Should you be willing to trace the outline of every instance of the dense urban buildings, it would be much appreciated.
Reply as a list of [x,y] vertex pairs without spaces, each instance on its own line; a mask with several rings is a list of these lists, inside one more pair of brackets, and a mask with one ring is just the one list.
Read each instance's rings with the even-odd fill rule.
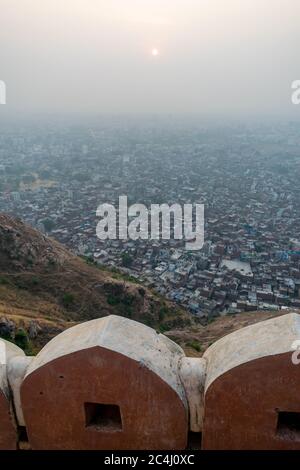
[[[3,123],[0,139],[0,210],[17,216],[63,243],[74,251],[102,267],[116,268],[144,283],[168,298],[174,300],[205,322],[218,315],[234,314],[243,311],[300,307],[300,227],[299,188],[300,166],[299,154],[300,136],[299,126],[292,122],[250,122],[246,124],[206,122],[194,119],[160,118],[124,118],[118,117],[90,119],[86,122],[73,120],[9,123]],[[199,203],[205,204],[205,245],[200,251],[186,251],[184,240],[112,240],[100,241],[96,236],[96,210],[99,204],[107,202],[117,206],[119,195],[127,195],[129,203],[144,203],[148,208],[152,204]]]

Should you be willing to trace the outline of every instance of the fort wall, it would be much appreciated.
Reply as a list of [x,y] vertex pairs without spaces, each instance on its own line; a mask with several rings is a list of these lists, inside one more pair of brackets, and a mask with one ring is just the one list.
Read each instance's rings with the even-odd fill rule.
[[244,328],[224,337],[212,345],[201,358],[188,358],[180,347],[165,336],[142,324],[122,317],[111,316],[83,323],[65,331],[53,339],[34,357],[26,357],[18,347],[4,340],[0,340],[0,449],[18,449],[25,429],[31,449],[103,449],[108,450],[153,449],[174,450],[187,448],[189,432],[197,433],[199,446],[204,449],[300,449],[300,366],[292,360],[295,342],[300,340],[300,315],[292,313]]

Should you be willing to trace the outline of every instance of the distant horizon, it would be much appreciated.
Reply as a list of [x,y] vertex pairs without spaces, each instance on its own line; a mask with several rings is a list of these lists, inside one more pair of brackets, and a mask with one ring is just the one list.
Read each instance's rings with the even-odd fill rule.
[[110,119],[123,120],[128,119],[131,121],[136,120],[156,120],[161,121],[165,120],[182,121],[200,122],[214,124],[220,124],[224,125],[237,124],[241,125],[249,123],[283,123],[296,122],[300,121],[300,105],[294,113],[285,115],[280,113],[276,114],[233,114],[209,113],[203,114],[195,112],[178,113],[172,112],[117,112],[109,112],[85,111],[87,112],[77,111],[67,112],[41,111],[29,112],[25,110],[21,111],[8,111],[2,112],[0,107],[0,121],[3,122],[19,121],[24,120],[31,121],[40,120],[44,121],[56,119],[58,120],[75,121],[81,120],[83,125],[85,122],[84,120]]

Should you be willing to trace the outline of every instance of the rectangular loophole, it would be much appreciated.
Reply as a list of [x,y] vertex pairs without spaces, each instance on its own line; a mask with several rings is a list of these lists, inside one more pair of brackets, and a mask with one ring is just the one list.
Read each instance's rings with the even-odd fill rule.
[[277,430],[277,434],[282,438],[290,440],[300,440],[300,413],[294,412],[283,412],[279,411],[278,413]]
[[122,421],[121,417],[120,408],[118,405],[105,404],[93,403],[84,403],[85,413],[85,424],[87,428],[92,428],[98,431],[118,431],[122,430]]
[[190,431],[188,434],[188,449],[191,450],[201,450],[202,433],[200,432],[194,432]]

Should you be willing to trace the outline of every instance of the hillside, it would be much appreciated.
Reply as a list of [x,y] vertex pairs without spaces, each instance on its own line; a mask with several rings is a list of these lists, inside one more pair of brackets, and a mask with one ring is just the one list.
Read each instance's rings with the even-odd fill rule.
[[0,213],[0,335],[13,338],[17,328],[21,327],[27,332],[34,345],[34,350],[38,349],[56,334],[74,323],[113,314],[125,316],[141,322],[162,331],[177,327],[185,327],[191,323],[190,316],[183,310],[169,302],[165,301],[145,287],[129,281],[120,274],[102,270],[82,259],[75,256],[54,240],[33,229],[19,220]]
[[274,311],[257,311],[240,313],[235,315],[230,315],[219,317],[212,322],[204,326],[199,324],[188,326],[184,328],[175,328],[167,332],[167,335],[173,340],[182,346],[188,356],[201,357],[207,348],[217,340],[235,331],[250,325],[292,312],[296,312],[300,313],[297,309],[286,309],[288,310]]
[[74,255],[53,239],[47,237],[15,218],[0,213],[0,336],[14,340],[29,353],[35,353],[54,336],[76,323],[112,314],[128,317],[148,325],[164,333],[183,347],[189,356],[201,356],[207,347],[221,337],[243,327],[288,312],[252,312],[218,318],[214,321],[204,326],[193,320],[189,314],[171,302],[165,300],[147,288],[128,279],[117,272],[113,273],[99,268],[89,262]]

